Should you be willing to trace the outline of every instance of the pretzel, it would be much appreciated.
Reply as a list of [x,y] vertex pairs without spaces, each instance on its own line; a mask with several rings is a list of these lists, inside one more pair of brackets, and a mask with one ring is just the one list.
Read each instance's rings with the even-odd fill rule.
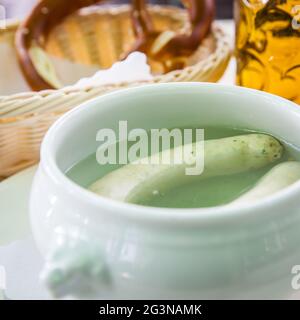
[[45,79],[35,67],[30,51],[32,44],[40,47],[44,47],[47,37],[53,28],[61,22],[69,15],[86,6],[92,5],[99,2],[99,0],[73,0],[69,1],[63,0],[40,0],[33,9],[31,13],[25,21],[20,26],[17,31],[15,41],[18,58],[21,69],[26,80],[29,85],[34,91],[38,91],[46,89],[52,89],[55,87]]
[[[185,0],[184,3],[188,10],[192,30],[189,35],[181,34],[177,35],[173,32],[167,31],[161,33],[155,30],[144,0],[131,0],[132,6],[131,17],[136,40],[132,47],[123,57],[127,56],[130,52],[137,51],[144,52],[148,57],[157,61],[163,64],[166,71],[182,67],[182,57],[190,55],[198,46],[202,40],[209,32],[214,13],[214,0]],[[28,18],[22,23],[17,31],[15,40],[18,58],[22,71],[27,82],[34,91],[38,91],[46,89],[53,89],[55,80],[50,82],[45,79],[34,64],[33,57],[30,51],[33,46],[40,48],[44,47],[48,36],[52,29],[61,22],[69,15],[84,7],[105,1],[103,0],[41,0],[34,8]]]
[[132,16],[133,26],[137,39],[135,44],[130,52],[135,51],[141,51],[147,54],[151,58],[155,60],[160,60],[164,65],[166,72],[183,67],[184,61],[184,57],[187,57],[192,54],[207,35],[209,33],[215,12],[215,4],[214,0],[182,0],[182,2],[188,10],[189,17],[191,26],[191,30],[190,34],[177,34],[171,31],[167,31],[159,33],[153,29],[153,25],[146,9],[145,0],[133,0]]

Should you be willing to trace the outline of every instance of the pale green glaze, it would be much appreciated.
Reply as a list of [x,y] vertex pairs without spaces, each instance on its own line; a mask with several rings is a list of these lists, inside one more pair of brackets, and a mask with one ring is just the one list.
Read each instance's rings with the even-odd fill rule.
[[24,170],[21,172],[5,180],[0,183],[0,245],[5,245],[22,238],[30,233],[30,225],[28,215],[29,208],[28,207],[28,200],[30,193],[30,185],[29,181],[31,180],[38,166],[34,166]]
[[[131,127],[141,127],[147,129],[165,127],[208,126],[247,128],[251,130],[268,133],[295,146],[300,146],[300,107],[279,97],[248,89],[210,84],[186,83],[141,87],[110,94],[94,100],[62,117],[49,131],[42,147],[40,168],[33,184],[30,208],[34,236],[41,251],[47,259],[51,274],[57,265],[59,270],[74,279],[87,277],[68,291],[69,280],[58,284],[53,290],[58,289],[76,296],[83,295],[95,280],[92,270],[104,270],[96,277],[101,282],[93,294],[95,298],[222,298],[289,298],[293,293],[291,267],[300,263],[300,184],[297,183],[277,194],[254,204],[232,208],[228,206],[200,209],[174,209],[146,207],[118,202],[95,195],[76,184],[65,176],[66,170],[96,151],[98,144],[95,139],[96,133],[101,127],[117,128],[118,120],[128,119]],[[99,250],[86,271],[86,265],[78,269],[72,265],[53,259],[59,244],[65,244],[66,252],[65,261],[86,261],[79,250],[74,250],[82,240],[82,236],[85,244]]]

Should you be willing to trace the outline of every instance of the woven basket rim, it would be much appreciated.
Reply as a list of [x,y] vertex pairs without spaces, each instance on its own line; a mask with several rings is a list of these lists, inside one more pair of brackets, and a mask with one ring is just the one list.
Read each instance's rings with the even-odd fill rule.
[[[58,89],[45,90],[37,92],[26,91],[10,95],[4,95],[0,96],[0,103],[28,99],[42,99],[52,95],[65,95],[85,93],[102,88],[107,90],[120,89],[138,85],[143,85],[160,82],[164,82],[164,78],[175,78],[184,72],[187,73],[192,72],[196,69],[201,69],[210,68],[214,60],[217,60],[219,56],[223,56],[231,53],[231,48],[228,38],[219,25],[218,22],[214,22],[213,24],[211,33],[215,40],[216,47],[214,51],[207,57],[192,65],[186,67],[180,70],[175,70],[165,74],[154,76],[151,80],[120,82],[115,84],[91,85],[79,88],[73,88],[70,86]],[[129,5],[117,5],[101,7],[94,6],[87,8],[81,9],[80,13],[90,12],[91,13],[103,12],[116,15],[128,10]],[[46,113],[33,112],[29,112],[16,116],[6,117],[0,118],[0,124],[3,125],[17,122],[41,115],[42,117]],[[177,7],[169,5],[151,5],[151,10],[167,13],[171,11],[186,14],[186,11]],[[2,34],[6,32],[13,32],[18,26],[21,20],[15,19],[11,19],[7,21],[6,29],[2,31]],[[47,112],[47,116],[51,114],[51,112]],[[56,115],[58,112],[54,112]]]

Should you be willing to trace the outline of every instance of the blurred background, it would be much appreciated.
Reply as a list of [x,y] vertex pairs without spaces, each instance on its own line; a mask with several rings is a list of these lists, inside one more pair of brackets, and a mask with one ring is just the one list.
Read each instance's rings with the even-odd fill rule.
[[[19,18],[25,15],[29,11],[33,4],[39,0],[0,0],[0,5],[4,6],[6,10],[6,18]],[[228,19],[232,18],[232,13],[233,11],[232,6],[233,0],[216,0],[217,8],[217,18],[222,19]],[[148,3],[154,3],[171,4],[180,5],[180,0],[152,0]],[[129,2],[125,0],[118,0],[112,2],[123,3]],[[71,0],[61,0],[64,1],[73,1]]]

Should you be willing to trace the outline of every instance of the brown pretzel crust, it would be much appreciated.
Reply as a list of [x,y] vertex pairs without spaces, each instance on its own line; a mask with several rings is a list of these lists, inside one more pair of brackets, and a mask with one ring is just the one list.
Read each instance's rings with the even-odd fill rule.
[[63,0],[41,0],[34,8],[29,16],[21,25],[17,31],[15,41],[19,62],[23,73],[32,90],[37,91],[48,89],[53,89],[52,84],[48,83],[38,72],[35,67],[29,52],[30,46],[34,43],[38,45],[43,46],[50,31],[67,16],[84,7],[98,3],[101,0],[73,0],[69,1]]
[[177,54],[183,54],[190,53],[196,50],[201,42],[207,35],[209,33],[214,16],[215,12],[215,5],[214,0],[185,0],[186,4],[189,14],[191,25],[192,31],[190,35],[178,35],[171,39],[167,46],[164,50],[169,50]]
[[[137,39],[129,52],[137,51],[141,51],[147,54],[147,56],[164,64],[165,61],[171,61],[171,65],[165,66],[165,71],[183,67],[176,59],[181,56],[188,56],[196,49],[206,35],[209,33],[215,10],[214,0],[182,0],[188,9],[192,32],[188,35],[182,34],[176,35],[169,41],[155,54],[151,54],[151,48],[154,42],[160,34],[159,32],[154,30],[152,21],[147,9],[145,0],[132,0],[132,10],[131,15],[134,31]],[[41,0],[35,7],[27,19],[22,23],[17,32],[15,41],[19,61],[23,74],[31,88],[35,91],[54,88],[52,84],[48,82],[42,77],[35,67],[30,54],[30,47],[34,44],[43,47],[49,34],[54,27],[63,21],[65,17],[84,7],[89,6],[105,0]]]
[[210,31],[215,12],[215,4],[214,0],[182,0],[183,3],[188,10],[191,27],[191,34],[180,34],[176,35],[171,39],[156,53],[152,54],[150,49],[158,35],[158,33],[152,28],[152,24],[149,16],[145,14],[141,14],[142,10],[145,11],[145,0],[133,0],[133,14],[139,18],[133,19],[133,27],[137,36],[137,40],[131,51],[141,51],[148,54],[148,56],[163,63],[168,60],[171,64],[167,66],[165,64],[165,71],[171,71],[171,70],[183,67],[180,62],[178,65],[179,57],[186,57],[192,54]]

